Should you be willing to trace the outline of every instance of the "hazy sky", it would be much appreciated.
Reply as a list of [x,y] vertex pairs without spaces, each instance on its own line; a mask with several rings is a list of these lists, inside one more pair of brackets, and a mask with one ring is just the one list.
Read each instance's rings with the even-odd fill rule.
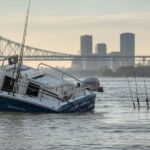
[[[119,51],[119,39],[120,33],[125,32],[132,32],[136,34],[136,54],[146,54],[150,55],[150,0],[32,0],[31,5],[31,11],[30,16],[28,33],[27,40],[27,44],[33,46],[48,49],[55,51],[59,51],[65,53],[70,53],[77,54],[80,49],[80,35],[87,34],[93,35],[93,51],[94,51],[96,43],[101,42],[107,43],[108,49],[109,52],[114,51]],[[0,0],[0,35],[14,40],[20,42],[22,37],[24,21],[26,10],[28,0]]]

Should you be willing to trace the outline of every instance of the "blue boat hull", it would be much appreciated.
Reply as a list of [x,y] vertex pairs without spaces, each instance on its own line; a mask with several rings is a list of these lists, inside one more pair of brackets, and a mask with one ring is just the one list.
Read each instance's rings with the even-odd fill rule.
[[95,105],[95,99],[96,95],[94,94],[92,94],[77,100],[73,102],[68,102],[68,103],[57,110],[52,110],[47,107],[40,106],[35,104],[24,102],[13,98],[3,97],[5,96],[0,96],[0,111],[15,112],[39,112],[56,113],[68,113],[81,112],[92,111],[94,109]]

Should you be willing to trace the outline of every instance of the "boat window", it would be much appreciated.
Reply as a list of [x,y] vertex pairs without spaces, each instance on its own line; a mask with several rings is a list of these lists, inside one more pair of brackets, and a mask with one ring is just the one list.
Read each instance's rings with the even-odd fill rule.
[[2,88],[3,91],[12,92],[13,90],[13,88],[15,80],[7,76],[5,76]]
[[38,93],[39,93],[40,86],[37,85],[32,83],[29,83],[27,88],[26,95],[38,97]]

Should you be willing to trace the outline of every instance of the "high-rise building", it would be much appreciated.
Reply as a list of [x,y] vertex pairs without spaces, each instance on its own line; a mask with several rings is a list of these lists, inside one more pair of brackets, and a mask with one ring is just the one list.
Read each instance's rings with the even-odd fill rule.
[[[102,56],[96,59],[96,69],[99,70],[103,69],[108,67],[108,61],[106,61],[107,51],[107,45],[104,43],[98,43],[95,48],[96,54],[96,56]],[[102,58],[103,55],[105,58]]]
[[[93,40],[91,35],[83,35],[82,37],[81,35],[80,42],[80,52],[81,56],[91,56],[92,54]],[[85,60],[84,62],[83,60],[82,68],[85,70],[90,70],[92,67],[92,62],[90,61]]]
[[102,56],[106,56],[107,54],[107,47],[105,43],[98,43],[96,46],[96,54]]
[[80,43],[81,41],[80,45],[81,47],[80,46],[81,56],[85,56],[92,55],[92,47],[93,43],[92,36],[90,35],[83,35],[82,37],[81,35],[80,41],[81,39]]
[[[118,70],[121,66],[122,65],[122,61],[119,57],[121,56],[121,52],[112,52],[108,54],[110,55],[108,56],[115,56],[116,58],[111,59],[109,62],[109,68],[113,70],[113,71],[117,71],[117,68]],[[117,59],[117,57],[118,57],[118,58]]]
[[[120,51],[122,56],[129,56],[133,57],[132,56],[134,57],[135,55],[135,34],[131,33],[122,33],[120,36]],[[134,58],[126,58],[124,60],[123,58],[122,65],[125,66],[133,66],[135,65],[135,61]]]

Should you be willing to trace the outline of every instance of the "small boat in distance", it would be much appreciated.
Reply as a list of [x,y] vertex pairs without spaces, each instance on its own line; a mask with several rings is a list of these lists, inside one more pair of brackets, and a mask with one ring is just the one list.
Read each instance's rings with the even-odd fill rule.
[[84,86],[87,90],[99,92],[103,92],[103,88],[104,87],[100,86],[100,83],[98,79],[94,77],[89,77],[91,78],[88,78],[84,80],[83,79]]
[[[37,69],[27,66],[21,64],[20,72],[20,76],[17,83],[16,82],[17,73],[18,65],[18,56],[10,56],[12,57],[5,58],[2,64],[0,71],[0,111],[6,111],[29,112],[45,112],[64,113],[83,112],[88,111],[92,111],[95,106],[95,99],[97,95],[86,89],[86,87],[82,88],[83,82],[76,78],[62,71],[52,67],[45,64],[39,64]],[[56,74],[60,74],[60,77],[57,77],[49,73],[44,69],[40,69],[41,66],[49,67],[51,70],[55,70]],[[64,76],[67,76],[75,81],[71,82],[64,79]],[[4,61],[8,59],[8,64],[4,65]],[[76,84],[80,83],[80,87]]]

